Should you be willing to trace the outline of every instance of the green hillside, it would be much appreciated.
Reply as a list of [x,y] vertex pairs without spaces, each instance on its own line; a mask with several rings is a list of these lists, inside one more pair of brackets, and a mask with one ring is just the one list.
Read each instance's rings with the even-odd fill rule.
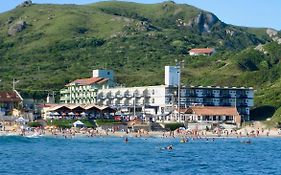
[[[265,29],[240,27],[226,24],[222,22],[213,14],[185,4],[176,4],[170,1],[157,4],[142,4],[112,1],[114,2],[103,2],[87,5],[67,5],[33,4],[24,7],[20,6],[8,12],[0,14],[0,79],[2,80],[0,88],[4,90],[11,89],[11,82],[13,78],[20,80],[16,87],[25,95],[40,98],[45,97],[47,92],[41,90],[58,90],[71,80],[82,77],[90,77],[92,69],[103,68],[113,69],[117,76],[117,81],[128,86],[164,84],[164,65],[175,65],[174,59],[185,60],[185,67],[183,71],[183,83],[193,85],[246,86],[252,86],[257,89],[255,102],[257,106],[270,105],[279,108],[281,100],[277,97],[281,96],[280,69],[279,61],[281,57],[280,46],[270,38]],[[210,57],[192,57],[188,56],[188,50],[197,47],[216,47],[217,53]],[[253,48],[260,44],[265,44],[263,48],[268,52],[266,54]]]

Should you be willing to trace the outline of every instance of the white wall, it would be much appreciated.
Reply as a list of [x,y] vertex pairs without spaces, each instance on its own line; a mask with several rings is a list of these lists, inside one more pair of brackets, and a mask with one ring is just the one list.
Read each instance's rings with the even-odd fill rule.
[[114,74],[112,70],[93,70],[92,74],[93,72],[93,77],[97,77],[108,78],[111,80],[114,80]]
[[165,85],[170,86],[178,86],[179,76],[179,71],[177,67],[175,66],[165,66]]
[[[134,100],[136,99],[136,103],[141,105],[145,105],[144,100],[148,100],[146,101],[149,105],[154,106],[161,106],[159,105],[165,106],[165,86],[145,86],[143,87],[135,87],[123,88],[125,87],[118,88],[100,89],[98,92],[98,101],[104,101],[109,98],[108,97],[108,93],[115,97],[114,98],[109,100],[119,101],[120,99],[121,104],[126,105],[132,105]],[[100,100],[100,95],[102,95],[106,96],[105,100],[101,99]],[[130,94],[130,97],[126,97],[125,95],[126,93]],[[121,94],[119,95],[123,97],[121,98],[117,98],[117,94]],[[134,94],[139,97],[134,98]],[[148,97],[145,93],[147,93]]]

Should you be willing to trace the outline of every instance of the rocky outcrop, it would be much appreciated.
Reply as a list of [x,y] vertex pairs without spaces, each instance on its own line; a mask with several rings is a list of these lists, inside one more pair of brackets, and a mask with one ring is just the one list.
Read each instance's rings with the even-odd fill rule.
[[237,33],[235,31],[228,29],[226,29],[225,32],[227,35],[233,36]]
[[8,18],[6,22],[6,24],[11,24],[14,20],[14,16],[13,18],[12,16]]
[[254,49],[259,51],[266,55],[267,54],[269,53],[264,49],[264,45],[260,44],[258,46],[254,48]]
[[199,15],[192,19],[188,22],[188,26],[193,28],[197,27],[200,32],[202,33],[207,32],[207,33],[211,32],[212,28],[216,23],[220,22],[220,21],[214,14],[207,12],[201,12]]
[[25,1],[18,6],[22,7],[28,7],[32,5],[32,1],[31,0],[27,0]]
[[278,35],[278,31],[274,29],[268,28],[266,31],[266,32],[272,40],[278,43],[279,44],[281,44],[281,39]]
[[150,31],[155,30],[157,29],[148,22],[144,21],[139,21],[141,22],[137,22],[136,25],[136,30],[139,31],[143,32],[144,31]]
[[27,24],[25,21],[21,20],[19,21],[18,21],[11,25],[8,30],[8,34],[9,36],[13,36],[17,34],[17,33],[22,31],[26,28]]
[[165,1],[167,2],[163,2],[162,5],[162,9],[167,12],[173,9],[176,3],[173,1]]
[[279,33],[274,29],[268,28],[266,31],[267,34],[271,37],[273,37],[277,35]]

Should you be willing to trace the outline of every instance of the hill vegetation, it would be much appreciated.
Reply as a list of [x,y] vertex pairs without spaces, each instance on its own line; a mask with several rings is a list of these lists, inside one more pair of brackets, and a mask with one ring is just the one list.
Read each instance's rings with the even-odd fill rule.
[[[1,90],[11,89],[11,82],[13,78],[20,80],[16,87],[26,96],[31,96],[35,98],[42,98],[46,96],[48,91],[59,90],[67,83],[77,78],[84,77],[89,77],[92,69],[103,68],[113,69],[116,73],[117,81],[128,86],[164,84],[164,65],[175,65],[174,59],[185,60],[182,80],[184,84],[193,85],[246,86],[251,86],[257,89],[255,101],[257,107],[267,105],[277,109],[281,106],[281,81],[280,77],[281,71],[280,63],[281,53],[281,47],[278,42],[279,33],[268,34],[266,29],[240,27],[226,24],[221,21],[213,14],[185,4],[176,4],[171,1],[157,4],[142,4],[112,1],[114,2],[103,2],[87,5],[66,5],[34,4],[26,6],[19,6],[11,11],[0,14],[0,68]],[[210,57],[192,57],[188,56],[188,50],[197,47],[216,47],[217,53]]]

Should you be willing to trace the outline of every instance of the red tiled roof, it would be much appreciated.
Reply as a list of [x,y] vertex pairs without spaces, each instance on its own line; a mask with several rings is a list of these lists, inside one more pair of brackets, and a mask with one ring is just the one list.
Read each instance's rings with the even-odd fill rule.
[[0,92],[0,102],[20,102],[21,100],[21,96],[20,98],[16,92]]
[[71,84],[86,85],[91,85],[96,83],[100,84],[105,82],[108,81],[108,78],[94,77],[90,77],[92,78],[87,78],[74,80],[74,81],[66,85],[67,86],[69,86]]
[[196,49],[192,49],[188,52],[192,52],[198,54],[210,54],[215,51],[214,50],[213,48],[194,48]]
[[223,107],[205,106],[192,106],[186,109],[181,109],[180,112],[189,113],[193,111],[196,114],[200,116],[216,116],[214,115],[221,116],[235,116],[240,115],[235,107]]

